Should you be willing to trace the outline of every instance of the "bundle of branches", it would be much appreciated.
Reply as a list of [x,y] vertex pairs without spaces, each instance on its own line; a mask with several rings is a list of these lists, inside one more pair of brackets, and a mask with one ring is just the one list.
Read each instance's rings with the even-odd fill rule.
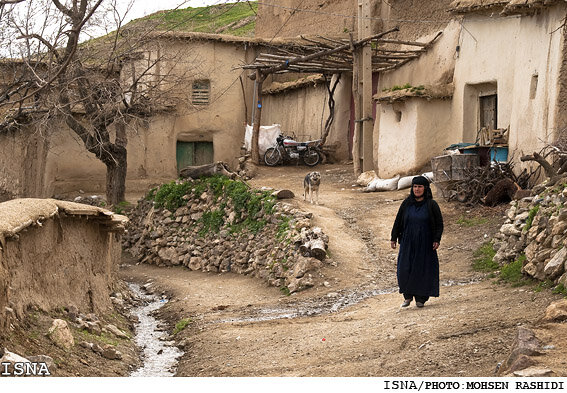
[[511,199],[517,189],[526,188],[532,175],[525,170],[518,176],[514,174],[512,162],[505,163],[493,162],[489,165],[481,167],[476,167],[466,171],[464,179],[452,182],[448,195],[448,200],[454,200],[471,205],[483,203],[490,205],[494,205],[500,201],[500,195],[493,198],[486,198],[490,191],[494,189],[496,185],[501,189],[497,191]]
[[552,186],[559,182],[562,179],[567,178],[567,146],[563,146],[563,144],[558,144],[554,145],[547,145],[538,153],[534,152],[532,155],[525,155],[520,158],[521,162],[534,161],[540,165],[539,169],[543,168],[545,175],[549,179],[545,184],[546,187]]

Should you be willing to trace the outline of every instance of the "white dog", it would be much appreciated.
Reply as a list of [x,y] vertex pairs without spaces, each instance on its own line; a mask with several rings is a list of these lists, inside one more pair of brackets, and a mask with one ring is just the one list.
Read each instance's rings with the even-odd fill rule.
[[310,203],[313,203],[313,194],[315,191],[315,198],[317,206],[318,204],[318,199],[319,189],[321,178],[321,173],[314,171],[316,172],[311,172],[306,175],[304,179],[304,202],[309,194]]

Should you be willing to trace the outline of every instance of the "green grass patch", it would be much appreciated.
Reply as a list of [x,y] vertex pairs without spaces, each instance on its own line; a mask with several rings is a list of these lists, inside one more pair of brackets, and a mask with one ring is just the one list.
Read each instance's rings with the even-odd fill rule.
[[280,240],[281,241],[285,238],[288,233],[290,229],[290,217],[284,216],[278,225],[278,229],[276,235],[276,239]]
[[565,284],[561,283],[559,284],[553,288],[552,293],[556,294],[560,294],[564,296],[567,296],[567,288],[563,285]]
[[162,185],[157,189],[150,190],[150,192],[146,198],[154,200],[156,207],[161,208],[165,208],[173,212],[177,209],[185,204],[187,202],[182,198],[190,192],[193,186],[192,182],[180,182],[172,181],[171,183],[167,183]]
[[280,291],[283,295],[288,296],[292,295],[291,294],[291,293],[288,287],[286,286],[282,286],[281,288],[280,286]]
[[118,346],[119,342],[117,339],[110,336],[103,332],[100,336],[89,333],[86,329],[84,329],[79,331],[79,334],[85,341],[90,342],[97,342],[106,344],[114,346]]
[[518,259],[503,266],[500,271],[499,278],[500,282],[505,282],[509,284],[514,287],[516,287],[530,284],[533,282],[523,275],[522,271],[523,263],[526,259],[525,255],[521,255]]
[[117,214],[122,214],[127,210],[131,208],[132,208],[132,204],[126,201],[122,201],[116,205],[114,205],[112,210]]
[[524,229],[526,231],[528,231],[531,227],[533,223],[533,221],[538,212],[540,208],[540,205],[537,205],[530,209],[528,217],[526,220],[526,223]]
[[198,222],[200,226],[199,233],[202,237],[209,233],[218,233],[226,223],[227,216],[226,209],[231,203],[235,213],[235,219],[229,228],[231,234],[238,233],[244,229],[246,229],[255,234],[265,227],[267,220],[259,213],[263,212],[265,216],[272,214],[277,199],[268,192],[251,190],[246,183],[220,175],[204,177],[194,181],[174,181],[153,189],[146,196],[146,200],[153,200],[157,208],[166,208],[172,212],[187,204],[187,199],[199,199],[204,192],[211,190],[218,208],[205,212]]
[[488,223],[488,219],[483,217],[478,217],[466,218],[462,216],[457,220],[457,224],[462,225],[460,226],[471,227],[476,226],[483,225]]
[[492,272],[497,270],[501,267],[499,264],[493,261],[493,259],[496,253],[492,243],[488,242],[480,246],[473,254],[474,258],[473,263],[473,268],[475,271],[488,272]]
[[198,233],[203,236],[210,232],[217,233],[221,230],[220,229],[224,223],[224,219],[225,213],[223,209],[214,210],[205,212],[199,221],[202,226]]
[[193,322],[191,318],[184,318],[177,322],[173,331],[173,335],[175,335],[184,330],[189,324]]
[[142,24],[146,22],[156,23],[158,30],[175,31],[185,31],[209,33],[214,33],[219,32],[223,34],[227,34],[239,36],[254,36],[255,26],[255,17],[258,6],[257,2],[240,2],[236,3],[222,4],[205,7],[190,7],[182,9],[171,10],[158,12],[143,18],[138,19],[132,22],[128,27]]
[[554,285],[552,281],[550,280],[546,280],[538,283],[534,289],[534,292],[541,292],[546,289],[550,289],[554,287]]

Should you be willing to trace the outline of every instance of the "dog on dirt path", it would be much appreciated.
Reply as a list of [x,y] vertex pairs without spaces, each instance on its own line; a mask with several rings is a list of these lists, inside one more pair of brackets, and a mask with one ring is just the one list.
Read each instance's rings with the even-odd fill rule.
[[315,200],[317,205],[319,204],[318,201],[319,189],[321,178],[321,174],[316,171],[307,174],[304,179],[304,202],[309,194],[310,203],[313,204],[313,193],[315,193]]

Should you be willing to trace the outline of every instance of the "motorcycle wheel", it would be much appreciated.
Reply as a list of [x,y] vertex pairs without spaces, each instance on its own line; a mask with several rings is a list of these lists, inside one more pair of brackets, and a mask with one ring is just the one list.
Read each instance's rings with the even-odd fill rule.
[[280,162],[281,158],[281,153],[279,149],[273,148],[268,148],[265,153],[264,156],[264,161],[267,166],[275,166]]
[[303,156],[303,160],[306,165],[311,167],[317,165],[320,161],[320,156],[317,150],[313,149],[308,149],[306,153]]

